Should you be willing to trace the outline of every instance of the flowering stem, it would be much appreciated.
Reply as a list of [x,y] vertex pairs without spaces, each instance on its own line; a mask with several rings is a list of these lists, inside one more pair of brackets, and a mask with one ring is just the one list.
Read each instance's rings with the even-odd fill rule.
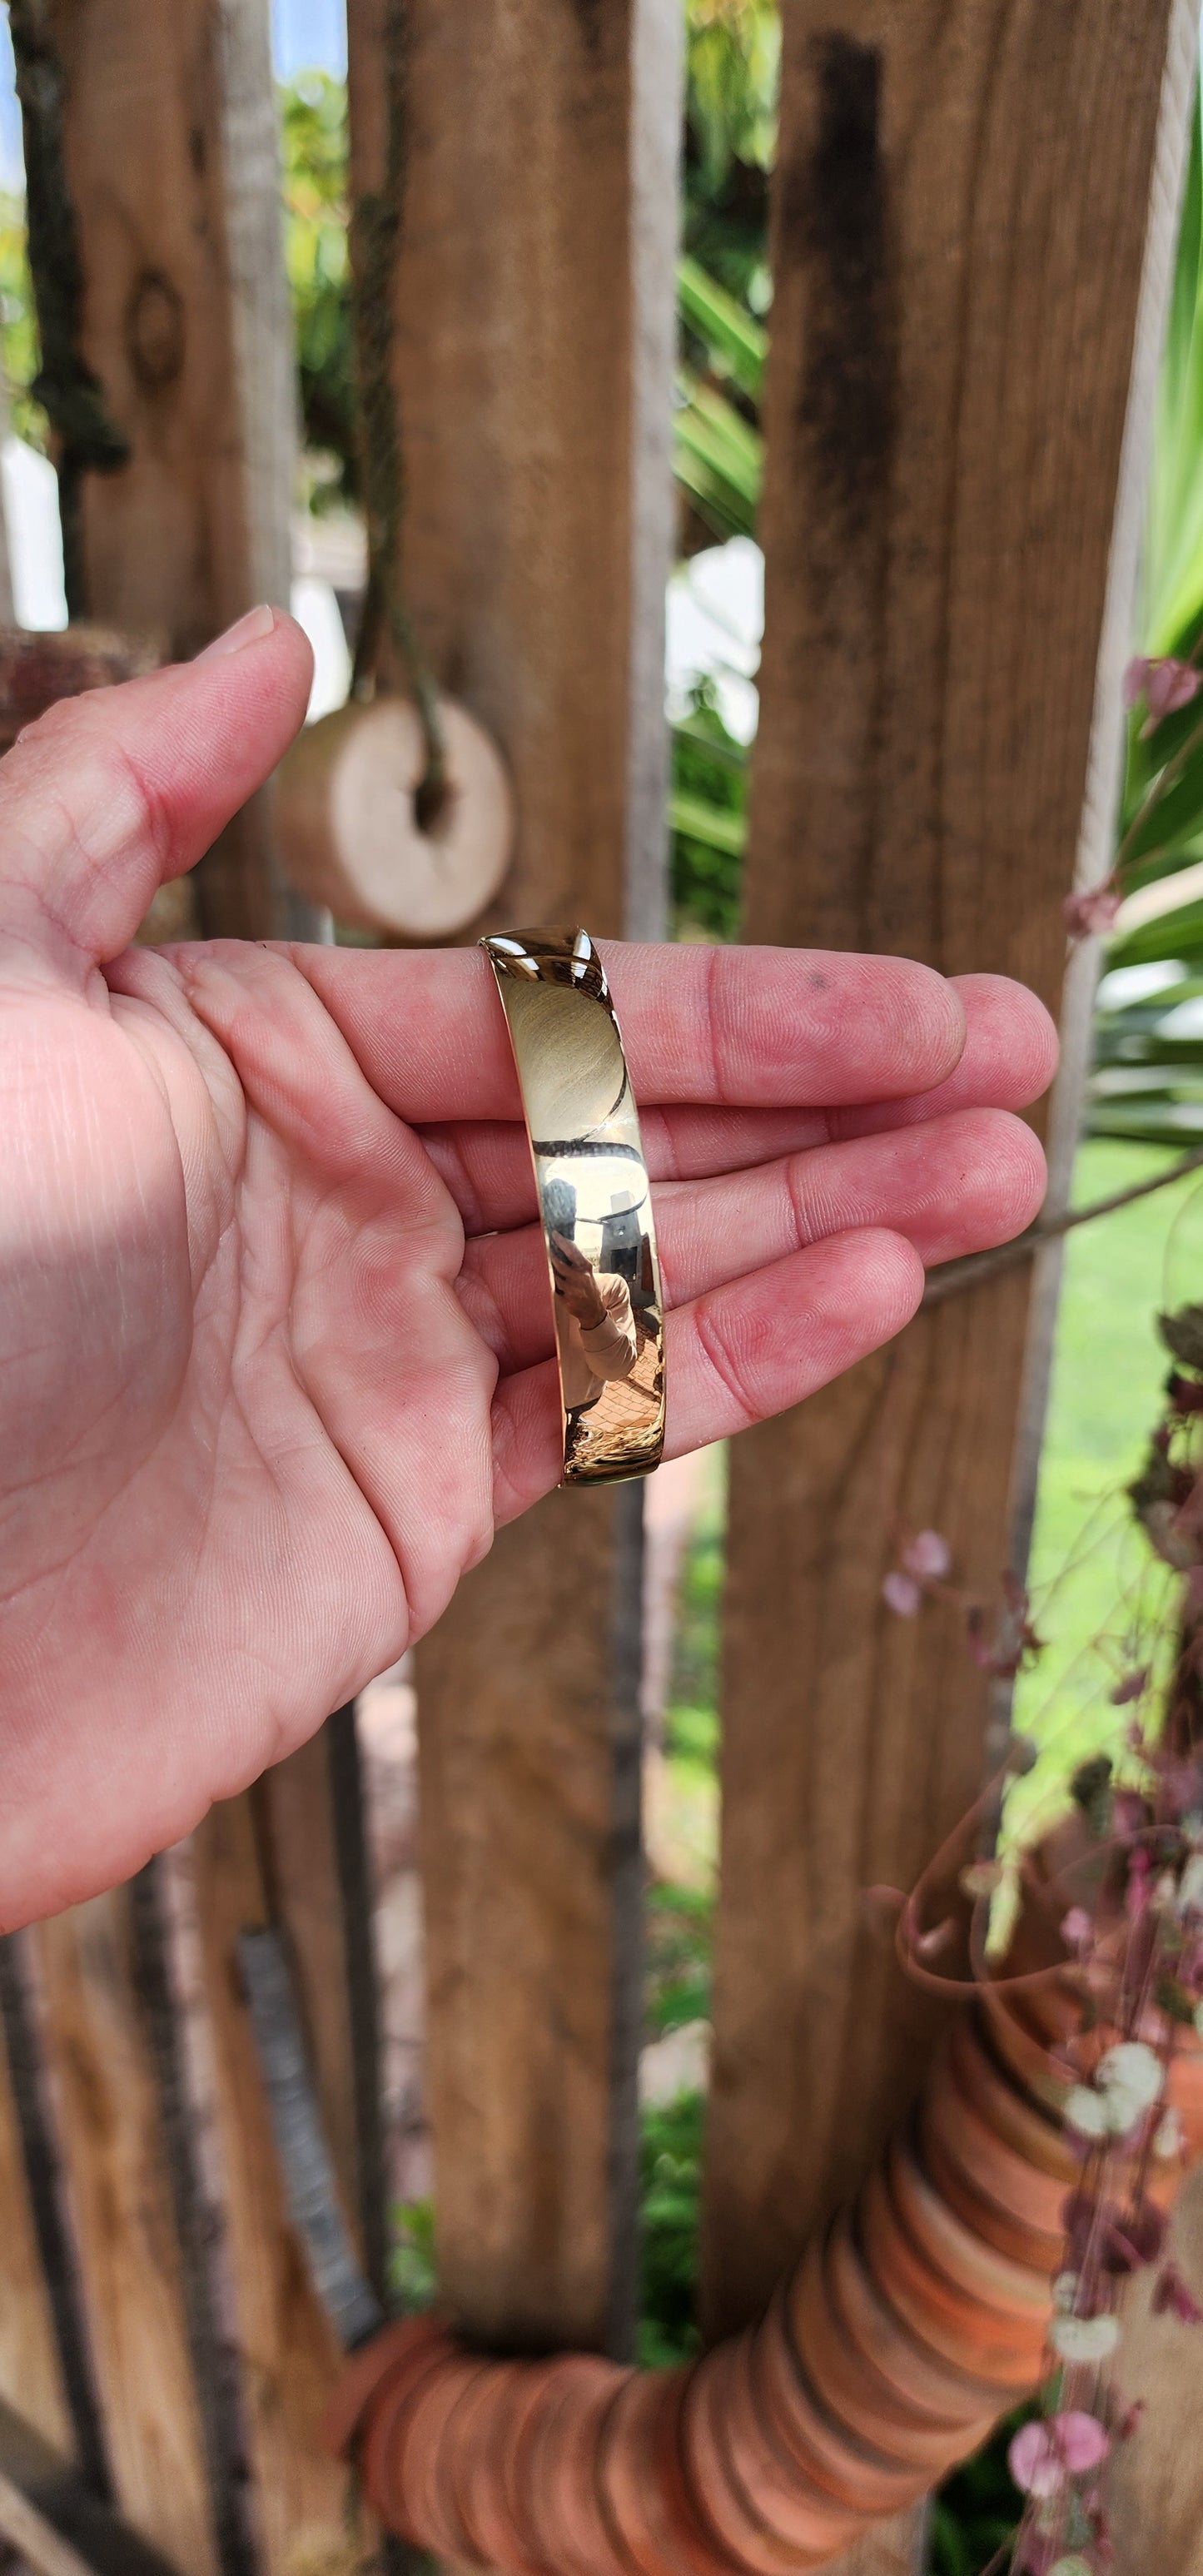
[[1203,1165],[1203,1145],[1175,1160],[1161,1172],[1085,1206],[1042,1217],[1012,1242],[941,1265],[929,1273],[922,1302],[926,1307],[942,1302],[946,1297],[1017,1265],[1036,1254],[1045,1242],[1055,1241],[1077,1227],[1113,1212],[1180,1179]]

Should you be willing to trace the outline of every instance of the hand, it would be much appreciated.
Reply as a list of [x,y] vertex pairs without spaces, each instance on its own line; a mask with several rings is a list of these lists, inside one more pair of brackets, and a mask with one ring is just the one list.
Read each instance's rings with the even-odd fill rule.
[[605,1320],[605,1310],[590,1264],[575,1245],[557,1233],[552,1234],[551,1265],[558,1293],[581,1329],[594,1329]]
[[[302,718],[311,666],[300,631],[283,618],[194,663],[55,708],[0,765],[0,1495],[1,1919],[9,1926],[118,1881],[292,1747],[435,1619],[495,1531],[558,1481],[560,1432],[551,1303],[513,1064],[491,973],[479,951],[403,954],[215,943],[162,951],[128,946],[158,882],[187,868],[277,760]],[[668,1315],[669,1453],[720,1437],[799,1399],[899,1330],[919,1301],[925,1264],[1000,1241],[1028,1222],[1042,1197],[1042,1158],[1028,1129],[1007,1113],[1045,1086],[1054,1054],[1047,1017],[1025,992],[989,977],[953,985],[905,961],[692,947],[605,950],[654,1178]]]

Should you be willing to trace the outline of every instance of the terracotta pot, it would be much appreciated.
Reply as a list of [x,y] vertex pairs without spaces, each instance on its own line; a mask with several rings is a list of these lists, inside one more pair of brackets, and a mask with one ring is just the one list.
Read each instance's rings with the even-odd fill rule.
[[604,2521],[614,2537],[620,2561],[641,2576],[730,2576],[734,2563],[704,2527],[687,2496],[681,2475],[678,2441],[681,2408],[690,2370],[637,2374],[618,2395],[604,2423],[597,2464],[597,2488]]
[[1167,2099],[1180,2112],[1189,2160],[1193,2161],[1203,2154],[1203,2045],[1193,2032],[1179,2036],[1169,2072]]
[[936,2079],[925,2102],[921,2130],[924,2149],[931,2138],[938,2141],[982,2194],[1026,2228],[1056,2240],[1061,2236],[1066,2181],[1037,2167],[1000,2136],[950,2081]]
[[736,2392],[739,2358],[746,2336],[717,2347],[695,2370],[685,2393],[681,2421],[680,2448],[685,2482],[692,2501],[724,2551],[751,2576],[788,2576],[793,2569],[821,2564],[863,2527],[863,2517],[815,2488],[809,2495],[800,2479],[787,2512],[792,2529],[788,2538],[766,2519],[766,2511],[783,2504],[778,2481],[767,2479],[769,2506],[761,2508],[758,2479],[765,2474],[767,2446],[757,2432],[747,2397],[741,2409]]
[[986,2036],[969,2017],[951,2032],[944,2063],[933,2073],[932,2085],[949,2081],[1001,2140],[1068,2191],[1073,2187],[1080,2167],[1065,2140],[1060,2114],[1038,2100],[997,2062]]
[[1021,1995],[994,1990],[988,1985],[981,1988],[977,2006],[999,2057],[1023,2087],[1059,2119],[1072,2079],[1050,2064],[1048,2035],[1027,2017]]
[[453,2505],[471,2542],[467,2560],[512,2570],[515,2576],[553,2576],[553,2571],[539,2567],[529,2554],[524,2555],[497,2469],[509,2450],[507,2419],[514,2402],[514,2390],[532,2365],[517,2361],[494,2362],[483,2379],[471,2384],[456,2415],[457,2441],[449,2465]]
[[1000,2318],[1014,2317],[1021,2330],[1044,2340],[1050,2307],[1047,2275],[1011,2261],[970,2229],[932,2188],[905,2135],[894,2139],[886,2157],[890,2195],[910,2238],[956,2291]]
[[921,2161],[935,2189],[971,2230],[1017,2264],[1041,2272],[1051,2281],[1061,2266],[1064,2254],[1064,2237],[1060,2228],[1055,2234],[1016,2219],[994,2201],[964,2169],[922,2117],[919,2134]]
[[438,2348],[449,2351],[455,2347],[447,2320],[441,2312],[430,2311],[389,2324],[345,2363],[338,2385],[324,2413],[318,2433],[323,2446],[336,2457],[344,2456],[351,2447],[370,2401],[379,2396],[392,2375],[410,2368],[420,2355]]
[[[924,2465],[892,2458],[852,2432],[833,2411],[818,2401],[789,2338],[784,2301],[779,2290],[763,2323],[750,2340],[739,2379],[754,2421],[763,2422],[786,2460],[791,2477],[800,2470],[844,2506],[886,2513],[909,2501],[927,2483]],[[759,2503],[763,2500],[760,2482],[752,2489]]]
[[436,2358],[394,2420],[388,2463],[376,2472],[376,2487],[386,2519],[398,2528],[401,2517],[415,2541],[440,2557],[461,2560],[472,2554],[472,2542],[457,2505],[451,2470],[456,2445],[455,2416],[468,2393],[491,2373],[494,2366],[479,2356],[462,2352]]
[[809,2553],[824,2546],[826,2535],[838,2528],[847,2533],[863,2520],[863,2504],[841,2492],[838,2483],[818,2474],[815,2457],[802,2455],[801,2445],[791,2447],[768,2406],[756,2366],[756,2348],[766,2329],[762,2326],[735,2339],[726,2387],[728,2413],[719,2425],[720,2449],[738,2489],[773,2536],[794,2549]]
[[408,2499],[393,2475],[403,2451],[407,2418],[422,2387],[434,2375],[462,2364],[463,2357],[458,2347],[447,2341],[422,2349],[416,2348],[405,2364],[394,2368],[364,2416],[360,2455],[365,2491],[374,2509],[388,2527],[399,2530],[403,2536],[422,2546],[422,2536],[411,2524]]
[[910,2239],[894,2207],[883,2174],[872,2174],[858,2203],[865,2260],[886,2299],[924,2343],[954,2365],[967,2361],[1000,2390],[1025,2389],[1037,2375],[1044,2337],[1021,2332],[1013,2318],[1000,2318],[948,2284]]
[[457,2509],[483,2563],[514,2576],[556,2576],[555,2568],[540,2558],[531,2543],[513,2488],[513,2468],[524,2425],[556,2381],[557,2359],[538,2362],[511,2361],[494,2364],[491,2387],[472,2390],[467,2398],[460,2455],[453,2468],[453,2488]]
[[951,2364],[916,2335],[870,2277],[847,2212],[836,2223],[829,2238],[827,2264],[833,2311],[845,2319],[850,2341],[862,2357],[886,2377],[898,2395],[967,2425],[1000,2411],[999,2387],[978,2369]]
[[894,2465],[921,2465],[928,2473],[942,2471],[960,2441],[971,2447],[971,2433],[977,2429],[984,2440],[993,2419],[994,2405],[966,2430],[964,2415],[933,2414],[929,2406],[918,2404],[913,2393],[903,2396],[853,2340],[826,2277],[824,2240],[813,2240],[794,2281],[780,2295],[790,2321],[791,2338],[812,2384],[822,2389],[825,2402],[838,2421]]
[[[390,2525],[446,2559],[476,2560],[509,2576],[783,2576],[823,2564],[878,2515],[898,2508],[976,2446],[1004,2402],[1040,2376],[1051,2278],[1063,2260],[1062,2205],[1078,2174],[1053,2118],[1067,2087],[1048,2050],[1067,2027],[1067,1987],[1054,1983],[1032,1996],[989,1992],[950,2043],[911,2129],[900,2135],[855,2204],[810,2249],[760,2325],[684,2372],[635,2374],[580,2354],[542,2363],[489,2363],[457,2346],[437,2316],[389,2328],[349,2366],[325,2432],[340,2451],[359,2444],[368,2498]],[[1203,2140],[1203,2052],[1193,2046],[1175,2062],[1170,2089],[1192,2143]],[[1181,2171],[1168,2162],[1149,2183],[1160,2201],[1171,2199]]]
[[514,2459],[513,2487],[519,2523],[530,2537],[536,2556],[562,2576],[604,2576],[608,2569],[621,2576],[623,2566],[602,2511],[594,2471],[604,2422],[619,2392],[634,2374],[596,2356],[568,2355],[542,2403],[527,2417]]

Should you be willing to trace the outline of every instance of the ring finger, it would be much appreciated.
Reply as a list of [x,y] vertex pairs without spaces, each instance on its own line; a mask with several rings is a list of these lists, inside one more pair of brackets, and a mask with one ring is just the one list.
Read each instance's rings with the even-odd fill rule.
[[[859,1228],[880,1227],[905,1237],[929,1266],[1006,1240],[1023,1229],[1040,1207],[1044,1184],[1043,1156],[1028,1127],[1003,1111],[956,1112],[924,1125],[811,1149],[721,1177],[659,1184],[654,1194],[657,1234],[666,1306],[673,1308],[824,1239]],[[506,1373],[531,1366],[551,1353],[553,1335],[541,1230],[531,1224],[509,1232],[469,1239],[458,1286],[464,1308]]]

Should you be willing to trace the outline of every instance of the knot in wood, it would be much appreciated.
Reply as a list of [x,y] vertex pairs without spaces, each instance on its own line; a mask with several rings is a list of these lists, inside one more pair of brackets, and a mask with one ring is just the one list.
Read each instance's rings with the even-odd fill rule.
[[130,297],[126,323],[126,346],[135,377],[145,390],[159,390],[176,380],[183,369],[186,345],[186,320],[183,300],[169,278],[158,269],[146,269],[138,277]]

